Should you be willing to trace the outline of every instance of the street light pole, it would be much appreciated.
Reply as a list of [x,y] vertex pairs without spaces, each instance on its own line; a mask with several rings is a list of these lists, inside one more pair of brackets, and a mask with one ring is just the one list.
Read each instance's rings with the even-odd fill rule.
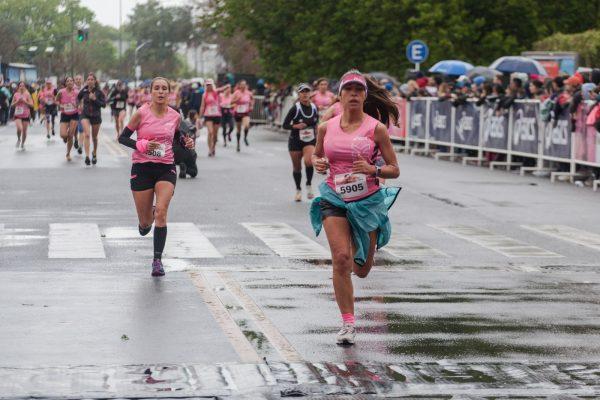
[[[143,42],[135,48],[134,53],[134,62],[136,70],[137,72],[138,63],[138,51],[151,42],[151,40],[148,40]],[[136,71],[135,73],[135,87],[137,87],[138,79],[137,73]]]

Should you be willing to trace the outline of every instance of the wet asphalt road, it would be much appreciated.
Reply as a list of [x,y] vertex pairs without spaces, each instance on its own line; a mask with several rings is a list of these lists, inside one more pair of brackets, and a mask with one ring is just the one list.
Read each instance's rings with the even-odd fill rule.
[[584,398],[599,396],[600,324],[598,313],[600,234],[599,193],[543,179],[399,154],[401,178],[391,184],[404,187],[390,214],[394,229],[392,244],[376,255],[376,267],[366,280],[354,279],[358,325],[357,345],[350,349],[333,345],[340,318],[334,300],[325,237],[314,238],[308,219],[309,202],[293,203],[293,184],[285,134],[254,127],[249,144],[239,155],[231,148],[218,147],[216,159],[207,159],[205,139],[199,140],[199,177],[179,181],[169,212],[170,241],[166,253],[167,277],[156,280],[149,276],[153,239],[136,235],[136,218],[130,192],[128,152],[117,145],[106,115],[97,166],[84,168],[80,155],[67,165],[60,139],[46,140],[37,124],[31,130],[26,152],[15,151],[13,126],[0,129],[0,399],[32,396],[74,398],[231,396],[237,398],[274,398],[295,393],[318,399],[326,394],[385,397],[466,398],[544,398],[558,394]]

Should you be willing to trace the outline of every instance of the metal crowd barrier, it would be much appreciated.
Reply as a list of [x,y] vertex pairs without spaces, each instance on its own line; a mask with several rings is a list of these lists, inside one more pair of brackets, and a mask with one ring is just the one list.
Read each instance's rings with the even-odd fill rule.
[[252,125],[253,124],[266,124],[268,121],[267,114],[265,113],[264,100],[265,96],[261,95],[254,95],[254,102],[253,109],[250,115]]
[[[501,166],[508,168],[519,167],[521,174],[534,171],[549,171],[553,182],[557,176],[566,175],[572,182],[577,174],[577,167],[582,165],[600,168],[600,133],[592,126],[586,125],[586,118],[594,102],[584,102],[575,116],[575,126],[572,126],[571,115],[568,110],[564,110],[554,121],[543,122],[540,113],[540,102],[536,100],[517,100],[510,109],[497,112],[486,105],[478,106],[474,100],[455,107],[448,101],[440,101],[436,98],[415,98],[407,102],[406,111],[402,116],[405,120],[406,132],[404,136],[392,137],[402,143],[405,151],[412,154],[424,154],[435,153],[436,159],[447,157],[453,159],[461,155],[455,150],[462,149],[477,151],[477,157],[462,157],[463,165],[473,161],[480,165],[485,161],[484,152],[506,154],[506,161],[491,161],[488,166],[492,169]],[[569,172],[558,172],[545,166],[549,160],[569,164]],[[536,159],[535,166],[525,167],[521,161],[515,161],[515,157]],[[432,146],[444,147],[448,150],[443,152]]]

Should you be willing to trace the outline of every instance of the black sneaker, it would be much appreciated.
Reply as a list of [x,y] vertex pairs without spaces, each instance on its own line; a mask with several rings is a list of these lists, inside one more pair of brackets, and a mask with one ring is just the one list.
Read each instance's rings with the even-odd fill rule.
[[95,154],[93,154],[92,159],[92,164],[95,165],[97,164],[97,158]]
[[82,154],[83,152],[82,146],[81,148],[80,146],[77,150],[78,154]]
[[53,127],[52,130],[52,136],[55,136],[55,131]]
[[47,139],[50,139],[50,135],[51,134],[47,133]]
[[151,231],[152,227],[152,225],[151,225],[147,227],[143,228],[139,225],[138,226],[139,232],[141,236],[145,236]]
[[85,164],[88,166],[91,164],[90,159],[90,158],[86,156],[85,160]]
[[179,164],[180,168],[179,177],[181,179],[186,179],[186,177],[187,167],[185,163],[181,163]]
[[79,150],[79,144],[77,138],[75,138],[73,146],[74,146],[74,148]]
[[247,137],[245,137],[244,140],[246,146],[249,146],[249,143]]

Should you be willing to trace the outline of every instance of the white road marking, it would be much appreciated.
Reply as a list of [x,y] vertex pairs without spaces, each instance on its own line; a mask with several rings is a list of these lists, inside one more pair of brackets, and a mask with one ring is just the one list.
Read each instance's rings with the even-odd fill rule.
[[0,224],[0,248],[5,247],[20,247],[24,246],[31,245],[33,241],[42,240],[47,238],[47,236],[41,235],[36,235],[32,233],[40,231],[36,229],[6,228],[4,224]]
[[282,257],[290,258],[309,259],[330,259],[330,252],[322,246],[296,230],[287,224],[283,223],[242,223],[243,226],[262,241],[277,254]]
[[216,295],[211,287],[207,284],[206,280],[201,272],[191,272],[190,276],[197,289],[206,305],[225,335],[228,339],[239,356],[242,362],[247,362],[252,363],[261,361],[259,356],[248,341],[222,303]]
[[520,225],[525,229],[562,240],[577,244],[596,250],[600,251],[600,234],[586,231],[564,225]]
[[89,223],[54,223],[50,225],[48,258],[79,258],[83,259],[92,258],[106,258],[99,229],[97,224]]
[[389,242],[383,249],[385,251],[396,257],[402,258],[411,257],[447,257],[447,254],[431,247],[420,241],[405,235],[392,235],[392,236]]
[[219,272],[218,274],[224,282],[228,290],[235,296],[246,311],[251,315],[255,322],[269,341],[281,356],[285,362],[301,362],[302,359],[300,355],[289,342],[285,337],[265,315],[260,308],[248,294],[244,292],[242,288],[229,272]]
[[204,236],[196,225],[192,223],[168,223],[168,229],[167,240],[164,253],[165,257],[169,258],[222,258],[223,256],[212,244],[206,236]]
[[[139,233],[138,228],[133,226],[129,226],[125,227],[108,227],[103,229],[104,237],[108,239],[133,239],[143,237]],[[153,237],[153,232],[151,230],[145,237]]]
[[499,253],[507,257],[547,258],[562,257],[561,255],[555,253],[536,246],[531,245],[484,229],[466,225],[439,225],[431,224],[430,226],[449,234],[471,242],[483,247]]

